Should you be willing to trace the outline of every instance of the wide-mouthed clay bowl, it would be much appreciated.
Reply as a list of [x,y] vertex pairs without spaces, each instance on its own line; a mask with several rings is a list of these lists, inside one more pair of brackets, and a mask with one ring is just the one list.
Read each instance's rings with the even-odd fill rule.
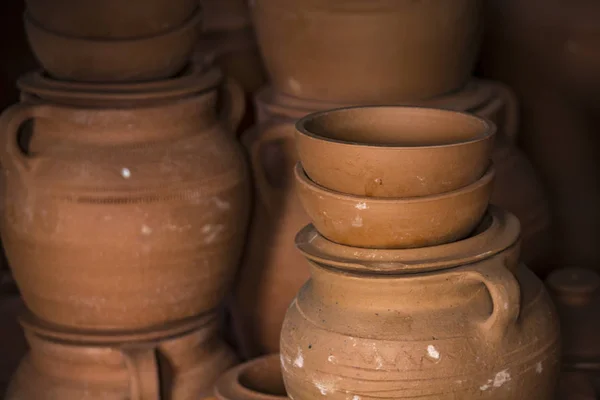
[[158,35],[139,38],[110,40],[89,39],[62,35],[45,29],[27,14],[25,16],[25,27],[30,45],[38,61],[51,77],[61,80],[87,82],[136,82],[163,79],[173,76],[182,70],[189,60],[200,30],[201,14],[199,8],[191,17],[176,29]]
[[115,39],[136,38],[155,35],[176,29],[187,20],[198,6],[198,0],[25,0],[27,10],[32,19],[38,22],[44,28],[63,35],[92,39]]
[[447,243],[462,239],[470,234],[481,220],[488,206],[495,173],[493,166],[477,181],[465,187],[442,194],[413,198],[376,198],[350,195],[330,190],[315,183],[307,175],[299,162],[295,168],[296,187],[301,203],[315,227],[326,238],[334,242],[350,246],[369,248],[411,248],[431,246]]
[[296,122],[296,141],[300,160],[307,174],[315,183],[332,190],[357,196],[403,198],[433,195],[452,191],[471,184],[481,178],[489,166],[496,126],[493,122],[470,114],[433,108],[394,106],[368,106],[343,108],[310,114]]

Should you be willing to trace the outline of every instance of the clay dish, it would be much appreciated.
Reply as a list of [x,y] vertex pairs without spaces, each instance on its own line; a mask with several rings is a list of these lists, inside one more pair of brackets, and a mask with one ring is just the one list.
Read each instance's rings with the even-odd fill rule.
[[50,0],[26,0],[27,9],[30,16],[43,27],[47,29],[63,35],[85,38],[106,39],[117,39],[132,38],[155,35],[175,29],[184,23],[192,14],[198,5],[198,0]]
[[489,165],[496,127],[493,122],[467,113],[422,107],[381,106],[343,108],[311,114],[299,120],[296,125],[296,138],[299,157],[308,176],[316,183],[331,190],[359,196],[401,198],[426,196],[449,192],[469,185],[481,178]]
[[97,82],[134,82],[155,80],[170,77],[181,71],[189,60],[200,30],[201,14],[199,8],[191,17],[176,29],[156,35],[130,39],[104,40],[67,36],[45,29],[29,15],[25,14],[25,27],[29,42],[33,52],[41,65],[53,78],[70,81]]
[[413,248],[430,246],[453,242],[465,238],[474,230],[481,220],[487,208],[491,194],[495,172],[494,168],[490,166],[484,176],[472,184],[447,193],[415,198],[378,198],[350,195],[331,190],[317,184],[309,179],[299,162],[295,168],[296,188],[303,207],[321,235],[334,242],[350,246],[370,248]]
[[283,380],[281,369],[280,354],[273,354],[251,360],[230,370],[220,377],[215,386],[215,395],[217,399],[224,400],[284,400],[288,399]]

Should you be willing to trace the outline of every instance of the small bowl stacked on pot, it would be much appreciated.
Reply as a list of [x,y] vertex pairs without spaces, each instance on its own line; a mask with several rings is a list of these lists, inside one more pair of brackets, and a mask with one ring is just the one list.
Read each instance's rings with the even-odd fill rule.
[[367,106],[344,108],[311,114],[299,120],[296,125],[296,140],[300,161],[295,168],[297,192],[304,208],[318,231],[329,240],[344,245],[368,248],[418,248],[453,242],[467,237],[480,222],[488,206],[495,173],[490,159],[496,127],[492,122],[470,114],[430,108],[391,106]]

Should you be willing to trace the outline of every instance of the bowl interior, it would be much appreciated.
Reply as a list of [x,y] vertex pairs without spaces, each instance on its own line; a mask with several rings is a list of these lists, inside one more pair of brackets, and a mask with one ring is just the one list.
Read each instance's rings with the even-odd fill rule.
[[238,381],[240,385],[251,391],[266,395],[281,397],[287,396],[279,363],[278,357],[277,360],[268,359],[257,361],[241,371],[238,378]]
[[414,147],[433,146],[440,146],[473,141],[482,139],[491,135],[492,129],[490,125],[486,120],[469,114],[438,109],[411,107],[355,107],[335,110],[314,114],[303,119],[299,122],[298,129],[307,135],[335,141],[366,145]]

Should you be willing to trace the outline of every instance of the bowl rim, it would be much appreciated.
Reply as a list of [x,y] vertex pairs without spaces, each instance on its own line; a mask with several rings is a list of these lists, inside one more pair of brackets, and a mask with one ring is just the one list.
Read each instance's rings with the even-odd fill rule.
[[[497,131],[497,126],[494,122],[487,118],[467,112],[451,110],[437,107],[397,105],[359,105],[355,106],[340,107],[311,113],[299,119],[295,125],[296,134],[300,136],[304,136],[308,138],[343,146],[349,146],[384,150],[405,151],[415,151],[429,149],[444,149],[487,141],[493,139]],[[461,140],[452,143],[410,146],[404,146],[392,144],[386,144],[359,142],[335,139],[320,135],[310,131],[306,127],[307,123],[317,118],[342,111],[355,110],[360,110],[367,111],[376,109],[386,109],[407,112],[418,112],[430,114],[443,114],[452,115],[480,123],[484,129],[482,133],[471,139]]]
[[374,197],[362,196],[340,192],[320,185],[312,180],[308,175],[304,169],[301,162],[297,163],[294,168],[294,174],[297,183],[308,188],[312,191],[328,197],[335,197],[352,202],[363,203],[367,206],[372,203],[379,205],[420,203],[433,202],[470,193],[493,184],[496,172],[493,163],[490,161],[485,173],[478,179],[472,183],[457,189],[441,193],[426,196],[404,197]]

